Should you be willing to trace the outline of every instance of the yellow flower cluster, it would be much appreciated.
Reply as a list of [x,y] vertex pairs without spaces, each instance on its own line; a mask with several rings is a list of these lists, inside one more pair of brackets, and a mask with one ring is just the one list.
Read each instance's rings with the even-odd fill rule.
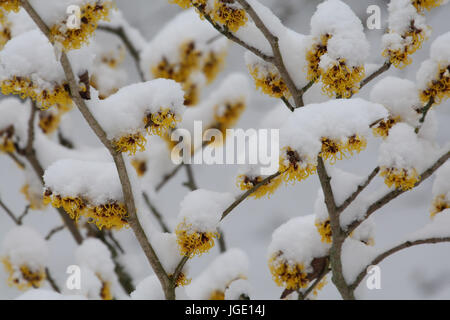
[[429,10],[433,9],[432,8],[440,6],[443,2],[443,0],[413,0],[412,2],[413,6],[417,9],[418,12],[422,12],[424,9]]
[[20,9],[20,0],[0,0],[0,8],[4,9],[6,11],[11,11],[18,12]]
[[256,88],[260,88],[263,93],[275,98],[279,98],[283,97],[288,98],[290,97],[290,93],[284,81],[280,75],[277,71],[263,70],[256,65],[249,65],[248,67],[251,74],[255,82]]
[[42,195],[41,193],[37,194],[31,190],[29,184],[25,184],[21,189],[20,191],[24,196],[28,202],[31,210],[40,210],[44,209],[47,205],[43,203],[42,199]]
[[374,136],[377,136],[385,138],[389,135],[389,130],[397,123],[401,121],[401,119],[399,116],[395,117],[390,116],[388,119],[380,121],[376,126],[372,128],[372,133],[373,131]]
[[406,33],[402,35],[402,39],[408,39],[402,48],[396,49],[387,48],[383,51],[382,55],[388,58],[393,65],[401,69],[408,65],[412,62],[411,55],[421,48],[422,44],[426,39],[426,30],[417,28],[412,20],[409,29]]
[[450,201],[447,200],[445,195],[443,194],[436,196],[434,200],[433,199],[432,207],[430,211],[431,218],[432,217],[433,217],[437,214],[445,210],[450,208]]
[[349,156],[353,156],[354,152],[359,153],[366,148],[367,142],[365,138],[358,135],[354,135],[349,137],[348,137],[346,142],[344,144],[340,141],[324,137],[322,139],[322,149],[320,155],[324,160],[329,160],[331,164],[335,164],[337,160],[341,160]]
[[330,97],[350,98],[351,96],[359,91],[359,84],[365,75],[365,71],[364,66],[352,67],[347,65],[345,59],[340,59],[331,66],[326,70],[320,68],[320,72],[322,76],[322,91]]
[[317,171],[316,165],[302,158],[298,153],[298,152],[289,147],[285,147],[282,151],[282,156],[280,156],[279,169],[281,173],[282,178],[286,183],[290,182],[293,183],[296,181],[301,181],[307,178],[311,175],[316,173]]
[[145,127],[150,135],[157,135],[163,138],[167,136],[168,132],[172,129],[176,127],[177,123],[181,120],[168,108],[164,109],[161,108],[158,112],[147,115],[144,119],[144,123]]
[[308,61],[307,72],[307,80],[312,81],[318,82],[321,75],[321,72],[319,67],[320,59],[327,51],[327,43],[331,36],[328,34],[320,36],[320,40],[315,42],[310,50],[306,53],[306,60]]
[[109,13],[115,6],[112,1],[105,1],[101,2],[98,1],[94,4],[87,4],[81,8],[80,27],[72,29],[67,28],[66,21],[64,21],[51,27],[50,34],[52,41],[61,43],[66,51],[77,49],[80,49],[83,45],[87,43],[90,38],[97,28],[100,20],[108,20]]
[[117,152],[127,153],[131,156],[135,155],[138,150],[138,148],[140,152],[145,151],[145,148],[147,140],[142,133],[138,132],[139,133],[129,134],[125,135],[113,141],[114,146],[115,145]]
[[185,105],[190,106],[198,104],[200,93],[200,88],[191,80],[191,76],[198,71],[202,71],[209,83],[213,82],[224,65],[226,54],[226,50],[216,53],[215,51],[211,51],[206,54],[204,54],[196,48],[196,43],[192,41],[188,41],[180,45],[178,62],[174,63],[170,63],[165,57],[156,65],[151,68],[151,72],[155,78],[160,78],[171,79],[182,84],[183,89],[185,92]]
[[73,103],[69,93],[67,84],[60,85],[56,84],[52,90],[44,89],[39,88],[31,79],[24,77],[16,77],[16,76],[11,79],[3,80],[0,85],[2,94],[7,95],[11,94],[18,95],[23,99],[30,98],[34,101],[36,101],[42,109],[46,109],[57,104],[68,108]]
[[44,193],[44,197],[43,200],[44,204],[52,204],[53,207],[58,208],[63,208],[70,216],[70,217],[76,221],[82,216],[88,218],[90,223],[95,223],[100,230],[104,227],[108,229],[114,228],[115,229],[120,229],[129,223],[127,221],[128,214],[125,205],[116,201],[111,201],[101,205],[91,205],[86,201],[79,197],[63,197],[53,194],[52,191],[47,189]]
[[206,76],[208,84],[212,83],[216,78],[217,76],[222,70],[224,66],[227,52],[224,49],[224,51],[217,53],[213,51],[210,52],[206,55],[202,69],[203,74]]
[[241,9],[233,5],[236,2],[233,0],[216,0],[214,6],[214,11],[212,16],[215,21],[220,23],[228,29],[233,32],[239,31],[239,28],[245,25],[248,19],[247,15],[244,9]]
[[186,225],[186,223],[182,221],[177,227],[175,231],[177,237],[177,241],[181,254],[185,256],[192,257],[196,255],[201,255],[209,250],[215,245],[214,238],[219,238],[219,234],[216,232],[199,232],[190,230],[190,225]]
[[139,159],[132,159],[131,162],[131,164],[135,169],[138,176],[139,177],[140,177],[144,176],[147,170],[147,163],[145,160]]
[[72,106],[68,107],[68,106],[64,107],[58,104],[55,108],[47,110],[39,110],[39,120],[38,124],[41,129],[45,134],[50,135],[58,129],[62,116],[70,110]]
[[224,102],[222,106],[216,105],[215,110],[214,116],[215,124],[213,127],[221,131],[226,139],[226,130],[234,126],[235,125],[246,108],[246,104],[244,103],[244,99],[240,99],[242,100],[237,100],[232,102],[230,101]]
[[381,176],[385,178],[385,183],[389,188],[393,186],[397,189],[400,189],[404,191],[414,188],[415,184],[420,180],[420,177],[415,169],[407,169],[389,168],[383,167],[380,173]]
[[219,290],[214,290],[211,294],[209,298],[209,300],[225,300],[225,293],[223,291]]
[[7,42],[12,39],[11,30],[11,24],[8,20],[5,14],[5,12],[0,9],[0,28],[1,26],[0,35],[0,50],[3,49]]
[[183,8],[188,8],[194,6],[198,9],[202,11],[200,14],[202,16],[204,12],[209,15],[213,21],[223,24],[227,29],[233,32],[238,31],[241,27],[245,25],[248,20],[247,14],[244,9],[237,7],[234,0],[215,0],[213,10],[207,13],[207,0],[169,0],[170,3],[174,3],[178,5]]
[[4,129],[0,130],[0,152],[8,153],[12,153],[16,151],[15,145],[13,140],[14,136],[14,128],[12,125]]
[[450,96],[450,65],[445,67],[440,67],[436,78],[429,82],[427,88],[420,93],[420,98],[423,103],[428,103],[432,97],[435,103],[440,104],[444,99],[448,99]]
[[327,219],[324,221],[318,221],[318,219],[315,223],[315,225],[318,231],[321,236],[321,241],[325,243],[331,243],[332,241],[332,234],[330,221],[331,220]]
[[[191,283],[192,279],[187,278],[187,276],[182,272],[180,272],[175,282],[175,286],[178,287],[189,285]],[[173,277],[173,274],[171,274],[170,273],[169,278]]]
[[[282,183],[282,179],[281,175],[269,180],[266,184],[262,185],[254,192],[249,196],[258,199],[267,195],[269,199],[270,197],[280,185]],[[251,189],[264,180],[265,178],[261,176],[250,177],[244,174],[238,176],[237,181],[237,185],[240,190],[247,191]]]
[[102,300],[113,300],[113,297],[111,289],[111,283],[107,281],[103,281],[100,276],[98,276],[102,283],[102,286],[100,292],[100,296]]
[[42,285],[46,278],[46,274],[44,268],[39,268],[36,270],[26,265],[16,266],[13,265],[8,258],[3,258],[2,262],[8,274],[8,285],[17,287],[20,290],[25,290],[31,288],[38,288]]
[[292,290],[297,290],[301,288],[306,288],[309,283],[308,276],[302,263],[291,263],[282,258],[282,253],[280,252],[271,256],[268,263],[274,282],[279,286]]

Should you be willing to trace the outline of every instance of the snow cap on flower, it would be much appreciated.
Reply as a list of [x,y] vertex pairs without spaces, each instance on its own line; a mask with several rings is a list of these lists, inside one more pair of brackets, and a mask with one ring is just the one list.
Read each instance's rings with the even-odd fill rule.
[[45,268],[48,262],[49,252],[47,244],[43,237],[35,230],[27,226],[19,226],[11,229],[3,239],[1,255],[1,259],[7,272],[9,273],[8,284],[14,286],[22,290],[32,287],[40,287],[45,279]]
[[272,240],[269,246],[268,251],[269,267],[276,284],[285,288],[295,290],[306,287],[310,281],[317,277],[327,266],[327,258],[330,245],[321,241],[321,238],[314,224],[315,218],[314,214],[309,216],[298,217],[290,220],[276,229],[272,235]]
[[239,249],[233,248],[223,253],[219,256],[196,278],[192,282],[186,289],[188,295],[195,300],[224,300],[226,291],[235,281],[247,279],[249,270],[249,262],[246,253]]
[[214,238],[218,237],[217,228],[224,210],[234,201],[234,197],[230,194],[226,193],[221,193],[200,189],[188,194],[183,200],[180,205],[180,212],[177,219],[178,223],[176,231],[178,244],[180,251],[183,255],[192,256],[196,254],[201,254],[209,250],[214,244]]

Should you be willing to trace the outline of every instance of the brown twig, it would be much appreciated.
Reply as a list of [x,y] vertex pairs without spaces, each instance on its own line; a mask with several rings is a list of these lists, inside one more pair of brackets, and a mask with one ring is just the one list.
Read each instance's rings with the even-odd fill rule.
[[[400,189],[396,189],[388,193],[383,196],[370,205],[366,211],[364,218],[361,220],[356,221],[349,225],[346,231],[347,235],[351,234],[358,226],[372,214],[392,200],[396,198],[407,191]],[[429,168],[423,172],[420,176],[420,180],[416,183],[414,187],[418,186],[424,181],[428,178],[441,166],[450,158],[450,150],[444,154]]]
[[22,225],[21,224],[14,214],[4,203],[0,198],[0,207],[2,207],[6,214],[12,219],[15,224],[20,225]]
[[171,232],[170,229],[164,221],[163,217],[157,208],[152,204],[148,195],[146,192],[143,192],[143,195],[144,201],[157,220],[161,227],[164,233],[169,233]]
[[[369,265],[377,265],[385,259],[395,253],[404,249],[414,246],[424,244],[433,244],[446,242],[450,242],[450,237],[446,237],[442,238],[435,238],[423,239],[412,241],[407,241],[396,246],[380,254],[374,259],[373,259]],[[367,269],[365,269],[359,273],[356,279],[350,286],[353,290],[357,288],[366,275]]]
[[244,9],[249,15],[252,19],[256,26],[262,33],[269,43],[272,49],[273,53],[273,63],[277,69],[287,86],[294,99],[296,108],[302,107],[304,106],[303,97],[304,93],[302,89],[298,89],[295,84],[284,63],[284,62],[279,46],[279,40],[267,27],[256,12],[249,3],[245,0],[236,0]]
[[427,115],[428,113],[431,109],[434,103],[435,102],[434,97],[431,97],[427,104],[421,109],[422,115],[420,119],[419,118],[419,123],[415,129],[415,133],[418,134],[424,123]]
[[48,268],[45,268],[46,276],[46,278],[53,290],[57,292],[57,293],[61,293],[61,291],[56,282],[51,275],[51,274]]
[[121,26],[116,28],[102,25],[98,27],[98,31],[99,30],[113,34],[120,38],[126,47],[132,57],[134,61],[141,81],[145,81],[145,77],[141,68],[140,62],[141,60],[139,51],[134,45],[125,32],[124,28]]
[[389,69],[391,65],[390,61],[386,61],[381,67],[375,71],[370,75],[361,81],[360,85],[360,89],[364,87],[366,85],[371,81]]
[[56,227],[50,230],[46,237],[45,236],[45,240],[50,240],[52,236],[60,231],[64,230],[65,229],[65,225],[61,225],[61,226]]

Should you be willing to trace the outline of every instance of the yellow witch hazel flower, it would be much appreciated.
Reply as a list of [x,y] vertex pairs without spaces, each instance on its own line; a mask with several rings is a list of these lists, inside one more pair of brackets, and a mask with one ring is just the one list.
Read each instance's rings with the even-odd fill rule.
[[113,140],[113,144],[115,145],[117,152],[126,153],[131,156],[135,155],[138,150],[140,152],[145,151],[145,147],[147,142],[147,140],[143,134],[139,132],[132,134],[127,134],[123,136],[118,139]]
[[385,167],[381,169],[380,175],[385,178],[385,183],[390,189],[393,185],[396,189],[400,189],[404,191],[414,188],[415,184],[421,179],[415,168],[410,169],[398,168],[387,168]]
[[444,100],[450,98],[450,65],[444,67],[439,67],[436,75],[433,80],[429,81],[426,88],[420,92],[420,98],[422,102],[427,103],[432,99],[433,99],[435,103],[439,104]]
[[246,108],[246,98],[242,97],[224,102],[215,106],[214,111],[214,119],[215,123],[214,127],[221,131],[225,136],[226,132],[226,129],[232,128],[237,122]]
[[317,229],[317,230],[321,236],[321,238],[322,242],[329,243],[333,242],[332,241],[332,235],[331,226],[329,218],[324,221],[322,221],[316,220],[315,225]]
[[190,258],[196,255],[200,255],[208,251],[213,247],[215,243],[214,239],[219,237],[217,230],[223,211],[234,201],[234,197],[230,194],[213,192],[207,190],[199,189],[188,194],[181,203],[180,213],[178,217],[178,225],[175,231],[177,238],[178,247],[181,254]]
[[[359,84],[365,75],[364,66],[351,66],[347,64],[345,58],[327,63],[322,62],[319,66],[323,84],[322,91],[330,97],[334,97],[349,98],[359,90]],[[322,61],[328,61],[323,59],[322,59]]]
[[417,12],[417,10],[409,0],[402,0],[400,1],[391,1],[388,8],[389,12],[389,29],[387,34],[383,35],[383,50],[382,55],[388,58],[391,63],[396,67],[403,68],[412,62],[411,55],[421,48],[423,42],[428,38],[429,30],[430,29],[425,23],[425,18]]
[[49,254],[47,244],[43,237],[32,228],[25,226],[20,226],[14,228],[7,233],[2,244],[2,250],[3,254],[0,259],[2,262],[8,275],[8,285],[17,287],[20,290],[26,290],[30,288],[37,288],[41,287],[46,278],[45,268]]
[[386,119],[384,119],[377,123],[372,129],[374,136],[378,136],[384,138],[386,138],[389,134],[389,130],[397,123],[401,121],[401,119],[399,116],[395,117],[390,116]]
[[[249,196],[257,199],[266,196],[270,197],[278,188],[281,184],[283,180],[281,176],[278,176],[272,179],[271,179],[266,183],[262,185],[254,192]],[[237,178],[237,185],[240,190],[246,191],[250,190],[263,181],[267,177],[257,175],[240,174]]]
[[177,241],[182,255],[192,257],[196,255],[201,255],[206,252],[210,250],[215,244],[214,239],[219,237],[218,231],[212,232],[201,232],[192,230],[192,225],[185,224],[187,223],[182,221],[177,227],[175,231],[177,237]]
[[322,242],[315,226],[315,215],[309,215],[291,219],[276,229],[272,235],[272,240],[269,246],[268,253],[269,258],[268,263],[271,274],[273,279],[276,284],[290,290],[297,290],[307,288],[310,283],[327,267],[327,257],[330,246],[328,243]]
[[301,181],[307,178],[311,175],[316,173],[317,169],[316,164],[311,161],[307,158],[302,157],[296,150],[288,146],[288,147],[283,148],[280,158],[279,169],[282,178],[285,182],[289,182],[293,183],[296,181]]
[[11,23],[8,19],[6,13],[0,9],[0,51],[4,47],[7,42],[12,38],[11,31]]
[[0,0],[0,8],[4,10],[9,11],[18,12],[20,9],[20,0]]
[[[123,200],[123,195],[119,177],[113,163],[109,162],[96,162],[73,160],[68,159],[64,160],[60,160],[48,167],[44,175],[45,187],[43,202],[49,204],[57,208],[63,208],[70,217],[77,221],[82,217],[86,217],[89,223],[95,223],[100,230],[102,227],[118,229],[128,225],[128,213]],[[101,179],[97,179],[100,175]]]
[[149,134],[153,135],[157,135],[163,138],[167,135],[170,130],[175,128],[177,124],[181,119],[172,111],[168,107],[155,113],[152,113],[146,116],[144,120],[145,126]]
[[79,27],[69,28],[66,20],[65,20],[50,27],[50,35],[53,41],[56,42],[61,43],[64,49],[68,51],[81,48],[85,44],[86,44],[97,28],[100,20],[108,20],[109,13],[115,6],[112,1],[106,1],[102,0],[100,1],[96,0],[94,1],[87,1],[84,5],[80,7],[80,23]]
[[120,229],[127,225],[128,225],[127,219],[128,215],[125,205],[116,201],[110,201],[106,203],[98,205],[91,204],[86,200],[79,197],[65,197],[53,193],[50,189],[46,189],[44,193],[44,198],[43,200],[44,204],[50,204],[56,208],[63,208],[70,217],[76,221],[83,216],[88,218],[88,222],[96,224],[99,229],[105,228],[110,229]]
[[437,214],[445,210],[450,208],[450,200],[448,200],[445,194],[441,194],[437,196],[433,199],[432,206],[430,210],[430,216],[433,218]]
[[257,57],[251,53],[247,53],[245,57],[247,66],[255,82],[256,88],[260,89],[263,93],[275,98],[289,98],[291,94],[290,93],[284,81],[275,66],[272,64],[267,63]]
[[329,39],[331,36],[330,34],[320,35],[319,40],[314,41],[312,46],[310,50],[306,54],[306,59],[308,63],[307,70],[307,78],[308,80],[317,82],[320,78],[321,74],[319,66],[320,60],[323,55],[327,52],[327,44]]
[[279,286],[285,287],[287,289],[293,290],[297,290],[301,288],[305,288],[309,285],[308,274],[305,270],[304,264],[300,263],[290,263],[281,257],[284,253],[280,252],[272,256],[269,260],[269,266],[274,282]]
[[446,2],[446,0],[412,0],[412,3],[415,8],[420,12],[424,11],[426,8],[426,10],[430,10],[433,8],[438,7]]
[[239,6],[235,0],[215,0],[214,6],[214,10],[212,16],[215,21],[220,23],[228,29],[233,32],[238,31],[241,27],[245,25],[248,19],[247,15],[244,9]]
[[14,142],[14,127],[11,125],[6,128],[2,129],[0,129],[0,152],[8,153],[12,153],[16,150]]

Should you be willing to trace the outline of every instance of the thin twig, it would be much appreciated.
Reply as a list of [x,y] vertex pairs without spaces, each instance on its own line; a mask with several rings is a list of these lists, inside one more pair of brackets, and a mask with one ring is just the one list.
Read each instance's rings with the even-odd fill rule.
[[46,237],[45,236],[45,240],[50,240],[52,236],[60,231],[64,230],[65,229],[65,225],[61,225],[61,226],[56,227],[50,230]]
[[419,124],[418,125],[415,129],[415,133],[418,134],[424,123],[427,115],[428,113],[431,109],[435,101],[434,102],[434,97],[431,97],[427,104],[422,108],[422,116],[419,120]]
[[23,163],[14,153],[7,152],[9,153],[6,153],[6,155],[10,157],[16,164],[16,165],[20,167],[18,168],[24,169],[25,167],[24,161]]
[[377,166],[370,174],[366,180],[360,185],[358,186],[356,191],[349,196],[341,205],[336,208],[338,213],[338,214],[343,212],[358,196],[371,182],[376,176],[380,170],[380,167]]
[[172,179],[183,166],[183,164],[179,164],[168,174],[164,176],[162,181],[157,185],[155,189],[156,191],[160,191],[166,184],[168,182]]
[[[414,246],[424,244],[433,244],[446,242],[450,242],[450,237],[445,237],[443,238],[435,238],[423,239],[412,241],[407,241],[396,246],[380,254],[374,259],[371,262],[368,266],[373,265],[377,265],[385,259],[395,253],[404,249]],[[353,290],[356,289],[361,282],[364,278],[368,269],[366,268],[361,272],[359,273],[355,280],[350,286]]]
[[0,198],[0,205],[6,213],[13,221],[15,224],[19,225],[21,224],[14,214],[4,203]]
[[281,175],[281,171],[267,177],[237,198],[228,208],[226,208],[222,214],[221,220],[222,220],[230,214],[233,210],[235,208],[243,201],[248,197],[255,192],[261,187],[264,185],[269,184],[272,180],[280,175]]
[[99,30],[111,33],[119,37],[127,48],[127,49],[131,55],[135,63],[136,67],[137,70],[140,77],[141,81],[145,81],[145,77],[141,68],[140,62],[141,60],[139,51],[134,45],[125,32],[124,28],[121,26],[117,28],[102,25],[98,27]]
[[30,209],[30,205],[26,205],[26,206],[21,216],[18,218],[19,224],[22,224],[23,220],[27,214],[28,214]]
[[370,75],[360,82],[360,89],[364,87],[366,85],[371,81],[389,69],[391,65],[390,61],[386,61],[381,67],[375,71]]
[[188,179],[188,181],[183,184],[183,185],[187,187],[192,191],[197,190],[198,188],[196,184],[194,176],[193,171],[191,164],[184,164],[184,168],[185,167]]
[[279,40],[268,28],[250,4],[245,0],[236,0],[244,9],[249,15],[252,19],[256,26],[262,33],[269,43],[272,49],[274,58],[273,63],[277,69],[287,86],[294,99],[296,108],[302,107],[304,106],[303,97],[304,92],[296,87],[295,83],[285,65],[280,49],[279,44]]
[[[396,189],[388,193],[383,196],[370,205],[366,211],[364,218],[360,220],[356,221],[349,225],[346,231],[347,235],[351,234],[358,226],[372,214],[392,200],[396,198],[408,190]],[[444,154],[429,168],[423,172],[420,176],[420,180],[416,183],[414,187],[418,186],[424,181],[428,178],[441,166],[450,158],[450,150]]]
[[152,204],[148,195],[146,192],[143,192],[143,195],[144,201],[157,220],[161,227],[164,233],[169,233],[171,232],[170,229],[164,221],[163,217],[157,208]]
[[61,291],[60,289],[51,275],[51,274],[48,268],[45,268],[46,276],[46,278],[53,290],[57,292],[57,293],[61,293]]

